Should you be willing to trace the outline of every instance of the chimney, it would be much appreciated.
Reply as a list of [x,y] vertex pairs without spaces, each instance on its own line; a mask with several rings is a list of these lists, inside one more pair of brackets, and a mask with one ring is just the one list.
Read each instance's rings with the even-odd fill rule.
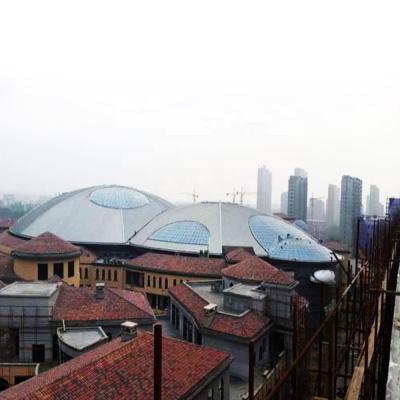
[[121,324],[121,341],[124,342],[128,341],[136,337],[137,335],[137,328],[138,324],[134,322],[130,321],[126,321]]
[[104,291],[105,285],[104,283],[96,283],[95,295],[96,299],[104,299],[105,295],[105,289]]
[[204,324],[207,328],[209,325],[212,321],[217,311],[217,304],[216,304],[211,303],[203,307],[204,313]]
[[154,361],[153,359],[154,367],[154,400],[162,400],[162,325],[158,323],[154,325]]

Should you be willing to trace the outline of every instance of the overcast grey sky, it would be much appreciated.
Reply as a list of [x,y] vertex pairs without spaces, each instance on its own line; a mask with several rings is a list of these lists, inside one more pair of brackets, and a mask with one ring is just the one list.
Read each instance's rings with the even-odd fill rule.
[[202,200],[226,200],[225,193],[236,187],[255,192],[257,165],[266,164],[273,172],[273,198],[276,203],[282,191],[287,189],[287,178],[296,166],[309,171],[309,195],[326,196],[328,183],[340,184],[341,174],[358,175],[364,182],[364,191],[373,182],[380,187],[383,195],[399,196],[400,100],[399,3],[379,1],[276,1],[272,2],[232,1],[108,1],[75,1],[3,1],[0,6],[0,192],[54,193],[102,183],[118,183],[151,191],[172,200],[190,200],[179,193],[197,190]]

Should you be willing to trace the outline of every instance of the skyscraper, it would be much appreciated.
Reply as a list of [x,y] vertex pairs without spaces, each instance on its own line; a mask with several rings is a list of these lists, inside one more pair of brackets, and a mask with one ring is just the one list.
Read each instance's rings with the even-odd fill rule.
[[340,222],[340,233],[342,242],[349,247],[353,247],[353,243],[357,218],[361,216],[362,198],[362,181],[358,178],[345,175],[342,177],[341,184]]
[[327,227],[330,228],[339,226],[340,216],[340,210],[339,191],[339,187],[333,184],[329,184],[328,189],[328,196],[326,208],[326,215]]
[[306,221],[307,217],[307,202],[308,180],[306,171],[296,168],[295,175],[290,176],[288,186],[288,216],[292,218],[301,220]]
[[315,221],[325,221],[325,202],[319,198],[311,197],[309,200],[308,216],[308,220]]
[[257,191],[257,208],[260,212],[269,213],[271,212],[272,183],[272,175],[265,165],[258,168]]
[[284,214],[287,214],[288,212],[288,192],[283,192],[281,195],[280,212]]
[[380,193],[379,188],[375,185],[371,185],[370,188],[370,193],[368,197],[367,195],[366,213],[367,215],[376,216],[382,216],[384,213],[384,207],[380,202]]

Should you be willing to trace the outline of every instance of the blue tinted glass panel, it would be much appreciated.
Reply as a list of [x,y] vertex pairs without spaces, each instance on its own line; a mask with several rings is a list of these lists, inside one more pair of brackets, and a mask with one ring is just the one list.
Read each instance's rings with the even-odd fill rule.
[[90,195],[90,200],[94,203],[100,206],[116,209],[130,209],[140,207],[145,205],[149,203],[148,198],[143,194],[134,190],[128,188],[118,187],[110,187],[108,188],[104,188],[93,191]]
[[161,228],[152,234],[149,239],[153,240],[169,242],[186,244],[207,245],[209,240],[209,232],[207,228],[203,225],[197,222],[193,221],[181,221],[179,222],[171,223]]
[[306,262],[330,262],[335,260],[330,250],[322,246],[307,234],[296,227],[274,217],[257,215],[249,218],[249,226],[252,233],[257,242],[264,248],[270,258]]

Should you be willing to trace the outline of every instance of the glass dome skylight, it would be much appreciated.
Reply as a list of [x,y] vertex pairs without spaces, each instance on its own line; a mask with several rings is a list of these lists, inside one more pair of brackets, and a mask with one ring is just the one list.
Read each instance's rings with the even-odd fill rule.
[[249,218],[249,226],[252,233],[257,242],[264,248],[270,258],[276,259],[297,261],[304,262],[330,262],[334,261],[334,257],[329,250],[322,246],[309,236],[296,227],[278,219],[270,216],[256,215]]
[[143,194],[135,190],[123,187],[119,187],[109,187],[98,189],[94,191],[90,194],[90,200],[97,205],[104,207],[116,209],[131,209],[141,207],[148,204],[149,202],[148,198]]
[[152,240],[176,243],[185,244],[208,245],[209,237],[209,232],[207,228],[203,225],[197,222],[193,221],[179,221],[164,226],[153,233],[153,234],[148,238]]

